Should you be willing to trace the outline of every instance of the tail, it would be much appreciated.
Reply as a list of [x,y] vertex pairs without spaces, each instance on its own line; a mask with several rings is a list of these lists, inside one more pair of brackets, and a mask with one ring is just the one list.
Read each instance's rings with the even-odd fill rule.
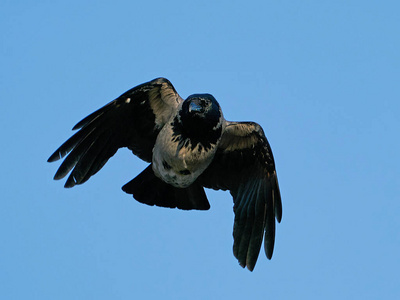
[[163,207],[176,208],[187,210],[195,209],[198,210],[208,210],[210,206],[203,187],[199,184],[195,182],[190,186],[186,188],[176,188],[164,182],[155,175],[152,169],[152,165],[151,164],[136,177],[122,187],[122,190],[127,193],[132,195],[139,202],[153,206],[154,205]]

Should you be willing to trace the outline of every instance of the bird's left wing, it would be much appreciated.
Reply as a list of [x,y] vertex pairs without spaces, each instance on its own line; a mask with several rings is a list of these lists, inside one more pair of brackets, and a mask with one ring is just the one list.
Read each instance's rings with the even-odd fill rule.
[[213,161],[199,179],[200,183],[206,187],[215,189],[230,190],[234,200],[234,207],[235,217],[233,234],[234,240],[233,251],[241,266],[253,270],[257,260],[264,236],[264,246],[266,255],[270,260],[273,252],[275,236],[275,218],[280,222],[282,215],[282,206],[274,160],[270,146],[260,125],[252,122],[228,122],[222,137]]
[[66,182],[65,187],[72,187],[77,184],[83,183],[102,168],[109,158],[114,155],[119,148],[127,147],[136,155],[146,161],[150,162],[152,158],[152,150],[158,134],[164,125],[176,111],[179,105],[183,100],[176,91],[172,84],[166,78],[158,78],[133,88],[98,110],[86,117],[73,127],[73,130],[80,129],[51,155],[47,162],[56,161],[68,154],[56,173],[54,179],[60,179],[64,177],[72,170],[70,175]]

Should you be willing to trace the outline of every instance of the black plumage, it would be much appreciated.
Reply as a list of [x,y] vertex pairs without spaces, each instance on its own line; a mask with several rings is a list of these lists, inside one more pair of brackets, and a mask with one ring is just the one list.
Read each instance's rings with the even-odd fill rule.
[[229,190],[233,198],[235,215],[233,232],[234,242],[233,251],[241,266],[253,270],[256,263],[263,240],[266,256],[270,259],[273,253],[275,237],[275,218],[280,223],[282,216],[282,207],[274,160],[270,146],[260,125],[253,122],[231,122],[224,119],[221,108],[213,96],[209,94],[194,94],[183,100],[169,81],[164,78],[158,78],[129,90],[113,101],[88,116],[73,127],[77,132],[55,151],[48,160],[50,163],[66,156],[53,179],[60,179],[70,173],[64,187],[69,187],[86,182],[91,176],[98,172],[107,161],[119,148],[126,147],[143,160],[150,163],[146,169],[122,188],[140,202],[146,204],[187,210],[192,209],[206,210],[210,208],[204,188]]

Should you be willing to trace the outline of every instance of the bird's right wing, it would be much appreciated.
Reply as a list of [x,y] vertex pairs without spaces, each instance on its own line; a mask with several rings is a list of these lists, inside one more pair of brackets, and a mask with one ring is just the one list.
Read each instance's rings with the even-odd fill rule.
[[152,150],[159,132],[164,125],[176,112],[179,105],[183,100],[176,91],[172,84],[166,78],[158,78],[133,88],[98,110],[86,117],[74,126],[73,130],[80,129],[76,133],[57,149],[49,158],[48,162],[56,161],[68,154],[56,173],[54,179],[60,179],[64,177],[72,170],[70,175],[66,182],[65,187],[72,187],[77,184],[82,184],[102,168],[109,158],[114,155],[119,148],[127,147],[136,155],[146,161],[150,162],[152,158]]

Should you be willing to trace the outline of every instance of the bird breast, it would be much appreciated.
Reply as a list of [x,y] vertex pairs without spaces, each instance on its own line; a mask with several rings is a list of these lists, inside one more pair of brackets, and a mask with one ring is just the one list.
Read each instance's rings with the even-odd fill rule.
[[182,137],[174,135],[172,124],[169,122],[163,127],[158,136],[153,151],[152,165],[155,175],[167,183],[179,188],[184,188],[190,186],[203,172],[210,164],[215,154],[217,146],[213,144],[206,149],[201,143],[192,144],[193,142],[188,138],[182,139]]

